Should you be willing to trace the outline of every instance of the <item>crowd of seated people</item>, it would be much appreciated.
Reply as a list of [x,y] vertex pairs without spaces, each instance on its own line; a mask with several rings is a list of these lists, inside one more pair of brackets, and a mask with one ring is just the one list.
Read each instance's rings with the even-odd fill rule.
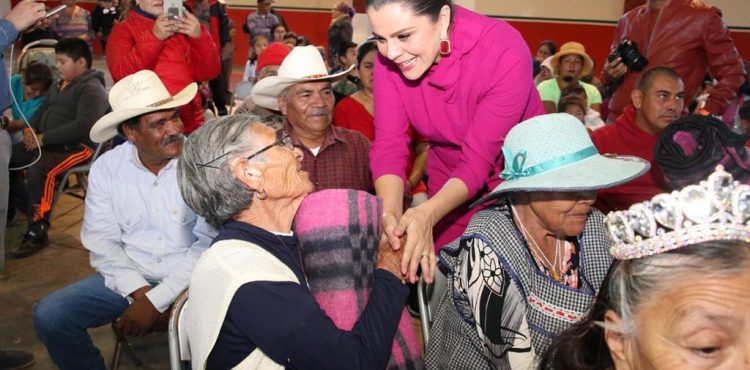
[[[650,0],[621,17],[600,72],[582,42],[543,40],[534,51],[509,23],[482,15],[446,0],[368,0],[364,6],[373,36],[359,46],[352,41],[353,5],[334,1],[327,47],[313,45],[273,8],[274,0],[260,0],[241,26],[251,42],[242,80],[253,85],[251,93],[238,109],[228,106],[235,30],[224,3],[211,0],[190,1],[178,16],[169,16],[159,0],[141,0],[127,4],[102,1],[95,12],[109,23],[92,28],[90,13],[70,0],[66,10],[52,20],[59,81],[48,66],[34,62],[5,85],[12,99],[0,99],[12,116],[0,128],[0,190],[7,190],[11,205],[30,219],[23,241],[9,249],[13,258],[31,257],[48,245],[56,178],[69,168],[89,161],[97,144],[115,143],[91,165],[80,238],[95,274],[46,295],[33,306],[33,327],[56,366],[62,369],[105,369],[104,359],[87,330],[110,324],[123,335],[138,336],[165,329],[172,304],[182,291],[189,291],[184,330],[191,346],[193,369],[366,369],[405,368],[450,369],[540,369],[742,368],[750,357],[748,326],[750,239],[750,156],[742,133],[750,133],[750,91],[746,69],[717,8],[687,0]],[[315,204],[321,215],[346,214],[345,209],[377,209],[377,223],[354,217],[326,235],[349,235],[353,257],[368,245],[367,280],[354,298],[338,296],[351,322],[343,327],[324,306],[308,273],[314,269],[294,217],[309,194],[347,188],[347,201]],[[430,285],[438,272],[448,280],[432,308],[431,339],[419,350],[404,341],[402,316],[408,296],[420,277]],[[92,67],[92,43],[99,37],[115,84],[107,91],[102,73]],[[209,82],[218,117],[207,119],[199,84]],[[0,31],[17,32],[30,25],[11,17],[0,21]],[[28,357],[0,349],[0,369]],[[707,28],[671,35],[665,23],[688,31],[703,23]],[[0,219],[4,237],[7,199],[1,199]],[[34,0],[23,0],[16,7],[24,10]],[[701,329],[701,338],[686,333]]]

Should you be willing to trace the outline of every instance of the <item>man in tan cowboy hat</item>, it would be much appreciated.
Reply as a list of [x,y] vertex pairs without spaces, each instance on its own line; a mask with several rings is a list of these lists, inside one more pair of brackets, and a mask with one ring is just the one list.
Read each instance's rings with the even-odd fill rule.
[[593,69],[593,61],[586,53],[585,47],[580,43],[571,41],[563,44],[558,52],[552,56],[550,62],[553,74],[555,78],[544,81],[538,84],[537,88],[544,106],[546,113],[553,113],[558,112],[557,105],[561,97],[561,91],[568,86],[577,84],[583,87],[586,91],[588,104],[590,108],[596,111],[600,111],[602,100],[601,95],[596,87],[579,80],[580,78],[589,75]]
[[301,149],[304,154],[302,169],[310,173],[310,178],[317,190],[333,188],[351,189],[374,192],[369,167],[369,140],[358,132],[331,125],[334,105],[333,80],[350,72],[353,67],[335,74],[329,75],[322,57],[314,46],[294,47],[278,69],[278,74],[259,81],[252,89],[251,98],[257,105],[282,112],[286,119],[284,129],[290,136],[295,146]]
[[83,244],[90,252],[91,263],[96,271],[94,275],[50,294],[33,307],[34,327],[47,348],[51,358],[60,369],[105,369],[103,358],[87,333],[87,329],[116,321],[116,327],[126,335],[144,335],[158,323],[166,323],[168,309],[180,292],[186,288],[196,260],[208,246],[215,232],[183,202],[177,183],[176,163],[183,146],[182,125],[178,108],[192,100],[198,88],[194,82],[172,97],[153,71],[143,70],[121,80],[111,88],[109,99],[113,111],[96,122],[89,135],[94,142],[108,141],[120,131],[129,141],[107,152],[94,162],[90,171],[81,238]]

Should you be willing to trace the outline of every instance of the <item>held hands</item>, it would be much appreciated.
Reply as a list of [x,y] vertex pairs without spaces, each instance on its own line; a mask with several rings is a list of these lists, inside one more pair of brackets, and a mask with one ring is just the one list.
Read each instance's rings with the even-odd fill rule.
[[615,80],[620,78],[625,75],[628,71],[627,66],[623,63],[621,58],[619,57],[611,61],[607,60],[607,61],[603,67],[603,72],[612,79]]
[[378,249],[376,268],[380,268],[389,272],[404,283],[403,276],[400,269],[400,262],[402,257],[402,253],[393,249],[385,238],[381,238],[381,240]]
[[160,14],[157,18],[152,29],[152,31],[159,40],[163,41],[177,33],[181,33],[193,38],[199,38],[201,33],[201,27],[200,23],[195,16],[183,8],[183,17],[177,18],[166,13]]
[[46,19],[46,8],[43,2],[34,0],[21,0],[4,18],[13,24],[18,32],[21,32],[42,20]]
[[137,290],[130,295],[135,300],[124,312],[115,325],[117,329],[121,330],[124,335],[129,336],[145,336],[157,320],[162,314],[158,311],[145,294],[152,288],[149,286],[145,286]]
[[418,279],[417,272],[419,266],[421,266],[426,283],[432,283],[436,264],[432,231],[435,221],[432,216],[419,207],[415,207],[406,211],[399,221],[391,213],[385,213],[383,218],[384,236],[394,250],[402,250],[400,272],[409,282],[416,283]]

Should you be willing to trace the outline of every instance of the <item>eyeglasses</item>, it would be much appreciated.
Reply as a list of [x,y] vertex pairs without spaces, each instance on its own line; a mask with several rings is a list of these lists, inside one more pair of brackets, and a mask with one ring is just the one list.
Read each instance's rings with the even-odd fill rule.
[[[294,146],[290,137],[286,132],[282,130],[276,131],[277,140],[273,143],[267,146],[262,148],[250,155],[244,158],[247,160],[250,160],[276,146],[282,146],[290,150],[294,150]],[[227,152],[212,160],[204,164],[198,164],[197,166],[200,168],[206,167],[216,169],[220,169],[220,167],[212,166],[210,164],[215,162],[231,153]]]

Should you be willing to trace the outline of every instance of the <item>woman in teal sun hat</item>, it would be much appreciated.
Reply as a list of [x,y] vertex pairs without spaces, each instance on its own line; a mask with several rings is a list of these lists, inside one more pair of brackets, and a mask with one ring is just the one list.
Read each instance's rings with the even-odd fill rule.
[[426,353],[427,369],[486,369],[531,368],[537,361],[537,354],[544,353],[552,338],[584,316],[593,301],[611,263],[610,244],[602,213],[592,207],[596,197],[596,190],[615,186],[637,178],[648,170],[649,163],[637,157],[603,156],[597,152],[584,126],[573,116],[564,113],[539,116],[520,123],[509,132],[502,149],[506,164],[501,176],[505,181],[477,203],[496,202],[475,215],[463,235],[441,251],[439,265],[450,276],[436,312]]

